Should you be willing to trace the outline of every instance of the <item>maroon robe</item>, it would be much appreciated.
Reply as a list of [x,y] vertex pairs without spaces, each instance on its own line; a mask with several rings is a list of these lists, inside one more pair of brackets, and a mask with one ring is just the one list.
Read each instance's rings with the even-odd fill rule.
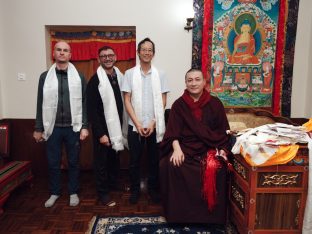
[[[160,179],[161,191],[165,215],[167,222],[176,223],[205,223],[224,224],[226,220],[227,192],[226,165],[217,171],[217,183],[216,187],[217,191],[217,204],[212,212],[208,212],[207,201],[203,199],[202,190],[202,167],[201,162],[202,158],[206,156],[208,150],[218,148],[230,152],[230,142],[229,137],[225,131],[230,129],[223,105],[219,99],[212,96],[210,101],[206,105],[202,107],[202,117],[200,121],[195,118],[191,112],[189,107],[181,97],[173,104],[171,109],[165,135],[160,147],[161,151],[160,172]],[[173,151],[172,142],[177,139],[186,158],[180,167],[174,166],[169,160]]]

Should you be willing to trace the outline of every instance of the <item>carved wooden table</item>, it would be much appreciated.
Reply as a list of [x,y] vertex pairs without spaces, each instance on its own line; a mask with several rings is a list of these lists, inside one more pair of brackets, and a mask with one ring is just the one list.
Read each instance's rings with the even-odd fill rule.
[[234,170],[234,175],[231,183],[230,194],[230,217],[232,221],[236,226],[240,234],[250,234],[289,233],[301,233],[307,193],[308,179],[308,148],[305,146],[300,146],[297,156],[293,160],[286,164],[266,167],[251,167],[244,159],[241,155],[235,155],[233,164]]

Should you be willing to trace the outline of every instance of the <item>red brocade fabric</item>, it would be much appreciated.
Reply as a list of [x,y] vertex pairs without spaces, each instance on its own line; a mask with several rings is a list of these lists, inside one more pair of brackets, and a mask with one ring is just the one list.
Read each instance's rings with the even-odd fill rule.
[[278,24],[278,28],[276,48],[275,71],[274,89],[273,94],[273,114],[278,115],[282,114],[281,113],[281,100],[283,77],[284,52],[285,42],[286,28],[286,12],[288,12],[287,7],[287,2],[286,0],[282,0],[281,2],[280,0],[280,6]]
[[[62,39],[70,45],[72,53],[71,61],[82,61],[94,59],[98,59],[98,49],[104,46],[109,46],[114,49],[117,56],[118,60],[127,61],[125,60],[135,59],[136,55],[136,43],[135,39],[117,40],[102,40],[95,38],[96,39],[92,39],[85,40],[68,40]],[[51,42],[51,55],[53,54],[53,50],[55,45],[60,39],[53,39]]]
[[202,38],[202,70],[205,78],[207,79],[210,73],[211,67],[210,69],[211,61],[211,52],[212,40],[213,20],[213,0],[204,0],[204,17],[203,21]]

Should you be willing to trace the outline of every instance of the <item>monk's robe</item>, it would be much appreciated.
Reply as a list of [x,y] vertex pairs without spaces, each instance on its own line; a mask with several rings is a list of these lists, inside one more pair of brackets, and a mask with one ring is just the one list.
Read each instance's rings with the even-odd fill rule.
[[[161,192],[164,209],[164,214],[168,222],[175,223],[202,223],[225,224],[227,208],[227,193],[228,189],[226,164],[224,162],[216,174],[216,180],[217,200],[216,205],[212,211],[208,211],[207,201],[204,199],[202,191],[202,177],[203,173],[202,166],[202,159],[206,157],[208,150],[218,148],[230,152],[230,139],[225,131],[230,129],[223,105],[218,98],[211,96],[210,100],[201,108],[202,112],[201,121],[195,118],[191,110],[182,97],[176,100],[171,109],[165,135],[160,147],[161,151],[160,172],[160,180]],[[178,140],[185,157],[185,159],[181,166],[175,166],[169,161],[173,151],[172,144],[173,140]]]

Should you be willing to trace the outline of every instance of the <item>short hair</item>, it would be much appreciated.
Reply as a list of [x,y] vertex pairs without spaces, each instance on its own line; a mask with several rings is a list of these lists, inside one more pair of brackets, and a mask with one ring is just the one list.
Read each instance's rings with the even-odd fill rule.
[[57,44],[62,43],[64,43],[68,45],[69,47],[69,52],[71,52],[71,47],[69,43],[70,42],[68,42],[64,40],[58,40],[60,41],[56,41],[55,45],[54,43],[54,48],[52,49],[55,49]]
[[109,49],[113,51],[115,53],[114,49],[112,47],[108,46],[104,46],[98,49],[98,54],[99,56],[101,52],[104,51],[109,50]]
[[153,54],[155,54],[155,45],[153,41],[151,39],[147,37],[147,38],[144,39],[138,43],[138,47],[137,51],[139,52],[141,50],[142,44],[146,42],[150,42],[152,44],[153,48]]
[[188,70],[185,75],[185,81],[187,77],[187,75],[188,73],[193,72],[200,72],[203,78],[203,72],[198,68],[192,68]]

